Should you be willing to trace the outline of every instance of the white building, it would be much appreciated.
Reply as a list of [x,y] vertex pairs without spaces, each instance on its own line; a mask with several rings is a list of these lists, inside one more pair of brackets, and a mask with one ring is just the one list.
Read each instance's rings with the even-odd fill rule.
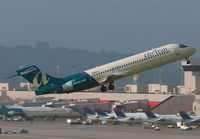
[[7,83],[0,83],[0,90],[9,90],[9,84]]
[[176,94],[177,92],[177,88],[176,90],[177,86],[175,85],[170,85],[156,84],[148,84],[148,92],[150,93],[154,93],[159,94],[157,93],[166,94]]
[[175,85],[164,85],[156,84],[140,85],[134,85],[128,84],[127,86],[126,84],[125,90],[126,92],[131,93],[147,93],[160,94],[158,93],[166,94],[170,94],[174,93],[173,94],[177,93],[177,86]]
[[195,115],[200,115],[200,99],[195,99],[195,102],[193,102],[193,110],[195,113]]
[[149,93],[154,93],[158,94],[159,93],[166,94],[168,91],[167,85],[155,84],[148,84],[148,87]]
[[134,84],[129,84],[125,86],[124,90],[129,93],[137,93],[138,92],[138,88],[136,84],[132,85]]
[[20,87],[22,88],[26,88],[28,91],[33,90],[34,86],[33,88],[33,84],[29,83],[22,82],[21,84],[20,82]]
[[148,93],[148,85],[141,85],[133,84],[129,84],[125,86],[124,90],[129,93]]

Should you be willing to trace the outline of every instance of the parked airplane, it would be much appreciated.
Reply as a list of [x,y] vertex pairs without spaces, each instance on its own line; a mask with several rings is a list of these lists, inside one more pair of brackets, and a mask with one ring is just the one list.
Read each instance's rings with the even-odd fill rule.
[[108,114],[105,112],[100,108],[96,108],[94,109],[97,114],[98,114],[100,119],[106,119],[104,120],[109,119],[115,119],[115,115],[113,114]]
[[190,116],[184,111],[179,111],[179,113],[182,119],[185,123],[200,123],[200,117],[198,116]]
[[180,117],[176,115],[164,115],[154,114],[153,112],[149,111],[144,111],[146,112],[129,113],[125,113],[123,114],[129,117],[133,117],[134,119],[134,123],[140,123],[149,122],[153,123],[168,124],[174,124],[172,125],[176,124],[176,123],[181,121],[181,117]]
[[123,113],[119,110],[117,111],[121,113],[118,114],[120,114],[124,117],[132,117],[134,119],[133,122],[134,123],[141,123],[148,122],[152,123],[167,124],[174,124],[172,125],[176,124],[176,123],[181,121],[181,117],[180,117],[176,115],[164,115],[154,114],[153,112],[147,111],[143,112],[131,113]]
[[146,115],[147,115],[149,120],[151,121],[148,121],[154,123],[169,124],[176,125],[177,122],[181,122],[182,120],[183,119],[179,116],[175,115],[171,115],[167,114],[167,115],[154,114],[153,112],[149,111],[145,111]]
[[61,118],[77,118],[81,117],[81,114],[78,112],[73,111],[71,108],[59,108],[43,107],[20,107],[24,112],[27,118],[28,117],[46,117]]
[[160,115],[156,114],[156,116],[160,117],[165,119],[165,123],[170,124],[176,125],[177,122],[181,122],[182,120],[183,119],[179,116],[175,115],[168,115],[170,114],[164,115]]
[[40,71],[39,68],[34,65],[16,71],[17,74],[7,78],[13,77],[18,75],[23,77],[35,86],[38,89],[35,91],[36,95],[40,95],[54,93],[69,93],[84,90],[95,87],[101,85],[101,91],[104,92],[108,89],[105,84],[109,84],[108,88],[110,90],[114,90],[114,84],[113,82],[119,79],[123,78],[149,70],[158,67],[180,60],[185,58],[188,64],[191,62],[187,59],[196,52],[195,48],[189,47],[182,44],[170,44],[157,48],[132,56],[116,61],[100,66],[87,70],[83,72],[79,73],[63,78],[55,78],[51,76]]
[[76,118],[81,117],[80,113],[74,111],[70,108],[60,108],[42,107],[5,107],[5,106],[0,109],[0,114],[2,114],[6,116],[21,116],[27,119],[33,119],[37,117],[44,118],[42,117],[61,118]]

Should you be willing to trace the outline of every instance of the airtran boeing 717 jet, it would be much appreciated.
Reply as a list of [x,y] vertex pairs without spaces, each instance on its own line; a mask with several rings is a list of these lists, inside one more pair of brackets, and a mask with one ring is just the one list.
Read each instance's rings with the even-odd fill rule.
[[[116,61],[103,65],[81,72],[73,75],[62,78],[55,78],[51,76],[40,71],[39,68],[34,65],[16,71],[17,74],[7,78],[13,77],[18,75],[23,77],[35,86],[38,89],[35,91],[36,95],[39,95],[55,93],[68,93],[80,91],[99,86],[101,86],[101,91],[104,92],[108,89],[110,90],[114,90],[114,81],[136,74],[158,67],[183,59],[186,59],[188,64],[191,62],[187,59],[195,53],[195,48],[189,47],[185,45],[181,44],[169,44],[164,46],[157,48],[141,53]],[[108,84],[108,87],[105,85]]]

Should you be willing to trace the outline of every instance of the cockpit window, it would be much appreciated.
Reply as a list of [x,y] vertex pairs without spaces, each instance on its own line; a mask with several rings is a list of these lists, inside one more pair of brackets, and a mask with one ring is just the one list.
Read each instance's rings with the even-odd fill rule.
[[182,48],[184,48],[189,47],[182,44],[181,43],[179,47]]

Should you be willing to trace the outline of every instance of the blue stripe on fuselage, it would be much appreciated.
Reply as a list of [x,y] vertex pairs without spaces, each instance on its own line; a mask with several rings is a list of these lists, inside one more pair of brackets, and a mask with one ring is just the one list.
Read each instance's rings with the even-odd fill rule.
[[91,76],[87,73],[86,72],[82,72],[87,75],[91,78],[92,83],[96,84],[95,85],[95,86],[99,86],[100,84]]

